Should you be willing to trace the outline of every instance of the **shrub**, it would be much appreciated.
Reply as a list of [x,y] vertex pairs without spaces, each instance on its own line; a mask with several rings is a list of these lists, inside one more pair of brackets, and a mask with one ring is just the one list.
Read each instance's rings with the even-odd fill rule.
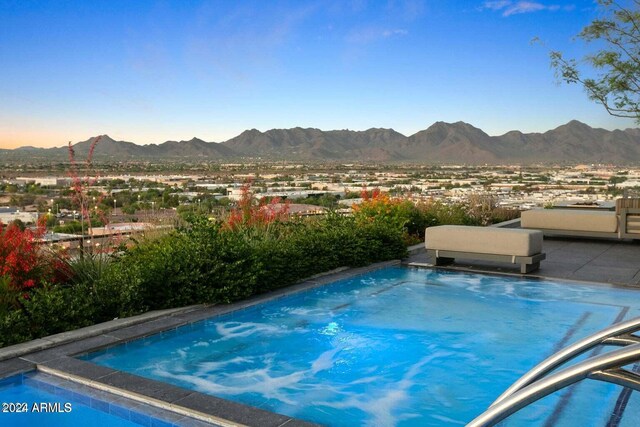
[[36,286],[44,278],[52,272],[48,263],[44,256],[44,253],[36,243],[37,239],[41,238],[44,233],[44,227],[39,227],[35,230],[27,229],[22,229],[15,225],[10,225],[6,228],[0,221],[0,277],[3,277],[8,286],[17,291],[27,290]]
[[80,221],[72,221],[63,225],[58,225],[53,227],[53,231],[57,233],[76,234],[80,234],[83,230],[86,231],[89,229],[89,223],[91,227],[100,227],[104,225],[104,222],[99,218],[92,218],[89,220],[85,220],[84,224]]
[[88,283],[90,289],[93,297],[94,307],[94,315],[97,322],[108,320],[119,317],[125,317],[146,311],[148,307],[144,300],[144,296],[140,292],[141,286],[141,278],[136,269],[138,267],[127,264],[126,260],[119,261],[114,260],[105,270],[97,281],[92,283]]
[[2,275],[0,278],[0,316],[5,316],[13,310],[20,309],[19,298],[22,293],[21,291],[16,289],[11,286],[11,278],[7,275]]
[[88,293],[93,305],[93,315],[96,321],[102,321],[124,316],[130,315],[144,311],[145,306],[142,302],[142,298],[139,294],[138,276],[130,274],[129,268],[124,268],[125,264],[116,262],[117,258],[113,254],[102,253],[85,253],[83,257],[76,258],[67,262],[70,273],[67,283]]
[[118,255],[94,254],[66,263],[70,271],[65,284],[43,281],[41,286],[26,293],[21,290],[10,295],[11,283],[8,275],[0,276],[0,292],[9,299],[0,313],[0,345],[6,345],[148,310],[200,303],[227,303],[291,284],[306,277],[342,266],[360,266],[379,261],[404,257],[406,252],[402,231],[397,227],[390,227],[386,219],[374,217],[366,221],[331,214],[324,218],[307,220],[301,219],[254,224],[243,223],[242,227],[229,227],[227,223],[212,222],[204,218],[193,218],[187,226],[165,235],[142,241]]
[[89,291],[84,285],[76,286],[67,286],[56,284],[46,284],[30,293],[18,296],[18,303],[21,309],[8,312],[0,317],[0,346],[5,346],[56,333],[67,331],[95,323],[93,300]]
[[255,200],[251,191],[251,182],[247,182],[241,189],[241,197],[236,206],[229,214],[224,223],[225,227],[231,230],[254,229],[264,229],[276,222],[280,222],[288,218],[289,208],[288,203],[280,203],[281,199],[277,197],[268,201],[264,198],[259,200]]
[[29,319],[31,334],[36,337],[52,334],[94,324],[94,314],[93,299],[89,289],[85,284],[71,286],[47,284],[33,293],[29,298],[24,300],[24,311]]
[[61,283],[68,279],[70,273],[64,260],[66,256],[64,252],[55,253],[45,246],[39,244],[38,240],[42,238],[45,231],[44,222],[40,222],[36,229],[22,229],[14,225],[4,226],[0,221],[0,313],[10,309],[19,308],[20,304],[16,298],[23,294],[27,295],[36,289],[44,283]]
[[439,225],[467,225],[484,226],[516,218],[520,215],[517,210],[497,207],[496,203],[496,199],[490,196],[476,196],[471,198],[465,203],[460,203],[446,204],[440,201],[432,201],[422,202],[417,205],[418,215],[421,220],[420,225],[424,225],[424,227]]
[[69,281],[76,284],[85,283],[89,284],[99,282],[110,264],[110,256],[106,253],[85,253],[83,257],[80,257],[67,262],[68,268],[70,272],[69,276]]
[[406,226],[410,219],[411,213],[414,209],[413,203],[408,200],[404,200],[397,198],[392,198],[386,193],[381,192],[379,189],[374,189],[370,196],[366,190],[362,192],[363,201],[358,205],[353,205],[354,216],[359,223],[364,224],[375,221],[379,223],[404,232]]
[[519,211],[514,209],[499,208],[497,205],[498,200],[495,196],[487,195],[471,195],[466,204],[468,208],[468,214],[470,218],[472,218],[477,225],[482,225],[484,226],[512,219],[519,217]]
[[2,347],[27,341],[36,338],[32,333],[30,329],[30,322],[28,318],[22,310],[14,310],[6,313],[0,317],[0,347]]
[[194,219],[190,226],[153,241],[141,243],[116,262],[115,269],[123,271],[120,285],[131,289],[127,294],[140,294],[140,301],[133,301],[136,310],[141,308],[141,301],[151,309],[198,303],[225,303],[291,284],[308,276],[342,266],[359,266],[378,261],[402,257],[407,253],[401,233],[375,221],[368,224],[357,224],[356,219],[335,217],[314,221],[291,221],[274,225],[268,230],[231,230],[221,224],[201,219]]
[[257,239],[252,242],[254,257],[257,261],[256,292],[263,292],[294,283],[306,277],[343,266],[356,267],[383,260],[402,258],[406,255],[406,248],[401,233],[375,221],[367,224],[358,224],[354,218],[334,216],[316,221],[308,221],[289,224],[286,230],[287,234],[276,238]]
[[339,247],[341,234],[340,224],[335,224],[331,227],[326,227],[325,221],[315,222],[305,222],[299,221],[287,225],[285,233],[275,238],[271,236],[260,239],[254,239],[251,243],[257,261],[256,292],[262,292],[291,284],[301,279],[321,272],[330,270],[346,264],[344,259],[340,255],[348,249]]
[[244,232],[231,230],[224,228],[218,223],[198,219],[185,234],[187,240],[196,252],[194,269],[196,268],[200,277],[199,288],[201,302],[228,302],[248,297],[255,292],[256,274],[258,263],[255,252],[250,244],[251,240],[247,239]]
[[354,216],[359,224],[376,223],[398,231],[404,234],[404,239],[406,244],[416,243],[424,232],[424,223],[415,205],[409,200],[398,198],[391,198],[387,193],[383,193],[378,189],[373,189],[370,196],[368,191],[363,190],[362,195],[363,200],[361,204],[353,206]]
[[138,287],[141,297],[145,304],[152,308],[158,308],[176,305],[184,305],[190,303],[195,293],[195,289],[201,281],[197,264],[199,255],[184,235],[172,234],[138,245],[117,262],[127,277],[125,286]]
[[416,243],[424,239],[424,231],[427,227],[446,224],[457,225],[487,225],[518,217],[518,211],[498,208],[496,197],[481,195],[472,195],[466,202],[449,204],[432,200],[415,204],[408,200],[399,198],[391,198],[388,194],[382,193],[376,188],[370,193],[366,191],[362,191],[363,202],[359,205],[353,205],[354,216],[360,225],[374,222],[403,232],[405,244]]

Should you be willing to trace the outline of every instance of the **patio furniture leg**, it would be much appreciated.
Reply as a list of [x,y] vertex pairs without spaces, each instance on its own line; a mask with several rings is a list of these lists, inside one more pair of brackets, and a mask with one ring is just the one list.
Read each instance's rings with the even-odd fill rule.
[[540,265],[540,262],[534,262],[536,263],[528,264],[521,264],[521,274],[526,274],[534,271],[539,269]]
[[448,265],[452,264],[454,262],[454,258],[444,257],[436,257],[435,261],[435,265],[437,266]]

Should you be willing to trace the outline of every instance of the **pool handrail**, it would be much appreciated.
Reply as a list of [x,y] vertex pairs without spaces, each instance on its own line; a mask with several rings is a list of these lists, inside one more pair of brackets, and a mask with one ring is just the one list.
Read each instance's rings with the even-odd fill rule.
[[640,316],[626,321],[614,324],[583,339],[555,353],[537,365],[526,373],[515,382],[490,405],[491,408],[518,391],[531,384],[539,380],[552,370],[572,359],[599,345],[603,345],[626,346],[640,343],[640,338],[631,334],[640,330]]
[[533,382],[511,393],[503,399],[489,407],[486,411],[467,424],[467,427],[489,427],[493,426],[524,407],[554,392],[587,378],[612,383],[640,391],[640,375],[621,369],[621,367],[640,360],[640,344],[633,344],[623,348],[592,357]]

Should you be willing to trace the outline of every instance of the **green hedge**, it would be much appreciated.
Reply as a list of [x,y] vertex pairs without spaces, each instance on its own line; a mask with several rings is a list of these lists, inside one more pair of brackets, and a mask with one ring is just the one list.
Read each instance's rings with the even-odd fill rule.
[[139,309],[156,309],[198,303],[226,303],[246,298],[252,295],[292,284],[306,277],[342,266],[360,266],[379,261],[403,257],[407,252],[400,232],[390,230],[374,222],[367,225],[357,225],[352,218],[330,218],[313,222],[294,222],[275,225],[270,230],[258,231],[254,230],[232,231],[221,229],[219,225],[202,221],[195,222],[191,227],[180,232],[137,247],[123,257],[114,267],[124,269],[129,287],[137,287],[144,303]]
[[29,340],[59,332],[75,329],[93,324],[95,313],[92,303],[93,299],[88,289],[83,285],[77,286],[46,286],[35,291],[28,295],[19,296],[20,309],[10,311],[0,318],[0,346],[5,346]]
[[366,224],[358,223],[352,218],[331,215],[323,219],[270,224],[266,229],[250,228],[232,231],[202,218],[193,220],[189,226],[154,240],[142,242],[116,258],[102,258],[76,264],[83,270],[73,283],[45,287],[19,298],[18,309],[4,310],[0,316],[0,347],[31,339],[149,310],[201,303],[227,303],[291,284],[309,276],[343,266],[353,267],[406,256],[406,248],[401,232],[376,221]]

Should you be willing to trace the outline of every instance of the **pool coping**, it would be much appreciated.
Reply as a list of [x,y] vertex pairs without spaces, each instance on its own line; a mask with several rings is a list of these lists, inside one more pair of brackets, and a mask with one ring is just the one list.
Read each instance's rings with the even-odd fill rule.
[[143,403],[218,426],[277,427],[310,427],[316,424],[261,409],[127,373],[74,358],[76,356],[171,330],[216,316],[225,314],[322,286],[340,280],[351,278],[384,268],[401,265],[401,260],[392,260],[355,268],[345,267],[310,277],[296,284],[231,304],[221,305],[199,305],[151,312],[125,319],[118,319],[69,332],[58,334],[0,349],[0,379],[35,370],[127,398],[133,401]]
[[[44,403],[57,403],[65,408],[70,405],[68,412],[75,412],[76,405],[84,406],[88,409],[105,413],[118,418],[149,426],[166,427],[185,424],[194,427],[203,426],[204,423],[189,417],[145,404],[140,404],[104,391],[93,388],[39,371],[34,371],[10,377],[11,383],[28,387],[51,395],[55,400],[51,401],[23,402],[35,406]],[[31,409],[26,412],[41,412]]]
[[597,281],[592,281],[581,279],[576,279],[560,277],[556,277],[533,273],[527,273],[525,274],[513,271],[504,271],[483,269],[473,265],[466,266],[464,265],[454,265],[436,266],[435,264],[422,262],[402,262],[401,265],[407,267],[457,272],[475,274],[479,274],[493,276],[504,276],[532,280],[551,281],[565,283],[582,284],[592,286],[602,286],[614,288],[634,290],[640,292],[640,288],[636,285],[620,283],[613,283]]

